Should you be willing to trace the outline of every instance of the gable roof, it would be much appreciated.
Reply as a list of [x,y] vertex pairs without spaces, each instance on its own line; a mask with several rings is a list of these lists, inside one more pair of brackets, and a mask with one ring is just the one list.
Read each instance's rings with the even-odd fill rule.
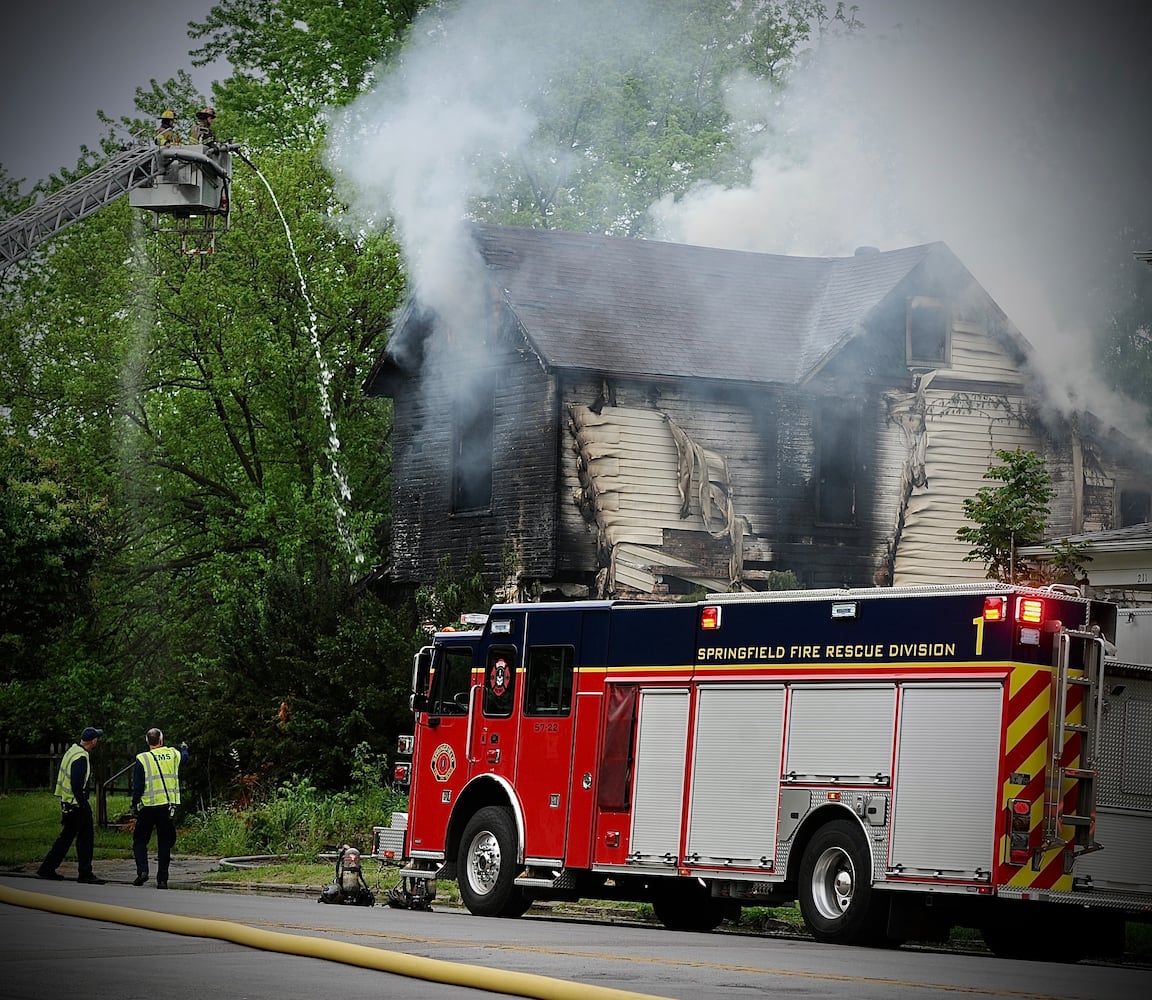
[[[575,369],[612,377],[708,379],[760,383],[796,384],[805,382],[914,276],[960,276],[980,288],[946,244],[938,242],[888,251],[866,250],[851,257],[798,257],[560,231],[475,224],[471,230],[489,280],[547,370]],[[435,318],[420,302],[409,301],[363,386],[368,395],[390,395],[390,381],[419,366],[424,339],[434,330]],[[987,301],[1003,322],[997,326],[1024,352],[1027,344],[988,297]]]
[[858,330],[872,311],[929,256],[945,256],[958,263],[942,242],[842,258],[775,255],[556,231],[477,225],[472,229],[488,272],[547,367],[591,370],[609,375],[692,377],[785,383],[799,382],[830,353]]

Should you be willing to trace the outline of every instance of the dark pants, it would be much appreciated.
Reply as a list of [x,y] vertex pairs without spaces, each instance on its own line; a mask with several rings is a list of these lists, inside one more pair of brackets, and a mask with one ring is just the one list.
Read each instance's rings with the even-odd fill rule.
[[168,882],[171,852],[178,838],[168,805],[141,807],[138,813],[133,834],[133,852],[138,875],[147,877],[149,869],[148,862],[148,848],[152,833],[155,828],[157,839],[157,882]]
[[75,808],[62,810],[61,822],[62,826],[60,834],[48,852],[40,866],[40,873],[54,873],[67,854],[75,840],[79,877],[83,878],[93,876],[92,861],[93,857],[94,835],[93,815],[89,802],[77,803]]

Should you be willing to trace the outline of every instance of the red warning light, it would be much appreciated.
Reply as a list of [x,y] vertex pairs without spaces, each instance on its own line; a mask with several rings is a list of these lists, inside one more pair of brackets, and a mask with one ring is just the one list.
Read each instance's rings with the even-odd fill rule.
[[1044,602],[1036,598],[1019,598],[1016,615],[1018,622],[1038,624],[1044,620]]
[[702,630],[716,630],[720,627],[721,613],[721,608],[717,606],[706,606],[701,609],[701,620],[700,625]]
[[1002,596],[989,596],[984,598],[984,604],[983,617],[985,621],[1003,621],[1006,617],[1006,598]]

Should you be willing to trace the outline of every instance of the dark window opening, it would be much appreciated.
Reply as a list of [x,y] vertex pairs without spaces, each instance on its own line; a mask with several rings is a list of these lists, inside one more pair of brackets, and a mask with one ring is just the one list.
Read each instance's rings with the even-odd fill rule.
[[534,647],[527,651],[525,679],[525,714],[531,716],[569,716],[571,711],[574,651],[572,646]]
[[492,500],[494,403],[491,388],[482,388],[467,398],[458,401],[455,407],[452,466],[452,513],[480,510],[489,507]]
[[1149,522],[1152,518],[1152,492],[1145,490],[1127,490],[1120,490],[1119,512],[1120,516],[1120,528]]
[[951,319],[948,307],[939,300],[917,296],[909,300],[906,323],[907,357],[908,365],[947,365],[950,360],[950,334]]
[[516,649],[512,647],[491,647],[488,656],[483,693],[483,714],[488,717],[507,717],[511,715],[514,706],[516,669]]
[[817,521],[824,524],[852,525],[856,523],[856,501],[858,460],[857,456],[860,413],[856,408],[848,408],[836,401],[823,404],[819,419],[818,465],[817,474]]
[[600,763],[597,802],[600,809],[608,811],[627,811],[630,807],[630,782],[633,763],[632,756],[636,721],[637,685],[612,684],[608,686],[606,704],[606,719],[603,748]]
[[433,667],[428,711],[430,715],[464,715],[468,710],[472,671],[472,648],[450,648],[440,650]]

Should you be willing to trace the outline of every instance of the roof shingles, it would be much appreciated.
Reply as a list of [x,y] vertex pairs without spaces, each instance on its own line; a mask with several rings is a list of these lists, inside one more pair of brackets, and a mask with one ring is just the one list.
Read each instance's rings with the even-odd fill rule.
[[548,367],[594,370],[608,375],[686,377],[781,383],[796,382],[860,327],[874,307],[934,251],[949,252],[939,243],[844,258],[802,258],[553,231],[478,225],[473,230],[481,255],[504,299]]

